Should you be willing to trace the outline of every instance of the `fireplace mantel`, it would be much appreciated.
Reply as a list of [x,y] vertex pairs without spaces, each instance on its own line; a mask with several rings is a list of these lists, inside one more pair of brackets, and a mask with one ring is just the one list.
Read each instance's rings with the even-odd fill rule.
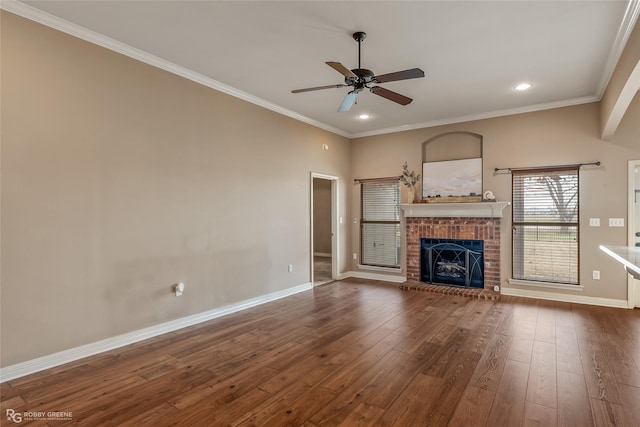
[[401,204],[400,207],[404,213],[404,217],[463,217],[502,218],[504,208],[510,205],[510,202],[475,202],[466,203],[427,203]]

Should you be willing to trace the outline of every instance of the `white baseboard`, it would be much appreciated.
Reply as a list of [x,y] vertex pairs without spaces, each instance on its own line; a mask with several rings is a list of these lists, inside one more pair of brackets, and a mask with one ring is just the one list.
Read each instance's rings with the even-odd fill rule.
[[178,319],[84,345],[6,367],[0,369],[0,383],[64,364],[77,360],[167,333],[203,322],[246,309],[312,289],[312,283],[307,283],[240,302]]
[[596,297],[592,297],[581,295],[575,295],[560,293],[556,293],[533,290],[529,290],[513,288],[501,287],[501,295],[524,297],[565,302],[583,304],[609,307],[620,308],[628,308],[627,300],[622,300]]
[[396,276],[380,274],[364,272],[354,271],[348,271],[339,275],[338,280],[346,279],[351,277],[356,278],[385,281],[389,282],[398,283],[402,283],[406,281],[406,277],[402,276]]

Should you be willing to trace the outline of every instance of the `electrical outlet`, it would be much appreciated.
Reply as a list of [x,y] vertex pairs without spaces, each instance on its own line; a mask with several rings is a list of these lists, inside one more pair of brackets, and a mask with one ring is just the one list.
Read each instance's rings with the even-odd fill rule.
[[600,218],[590,218],[589,221],[589,225],[593,227],[599,227],[600,225]]
[[624,227],[624,218],[609,218],[609,227]]
[[176,296],[182,296],[183,293],[185,288],[185,284],[181,282],[174,285],[174,291]]
[[357,260],[358,256],[357,257],[357,253],[353,253],[352,256],[354,260]]
[[293,264],[289,264],[288,267],[288,272],[291,272],[289,273],[293,272]]
[[600,280],[600,271],[596,270],[593,270],[592,275],[594,280]]

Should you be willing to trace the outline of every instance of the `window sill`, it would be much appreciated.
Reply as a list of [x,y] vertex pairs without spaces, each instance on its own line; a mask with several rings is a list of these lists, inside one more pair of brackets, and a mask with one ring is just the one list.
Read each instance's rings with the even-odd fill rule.
[[386,267],[374,266],[358,264],[358,269],[384,272],[395,273],[400,273],[402,268],[398,267]]
[[544,282],[524,280],[518,279],[510,278],[506,281],[511,285],[527,286],[559,289],[566,290],[581,291],[585,290],[583,285],[574,285],[564,284],[549,282]]

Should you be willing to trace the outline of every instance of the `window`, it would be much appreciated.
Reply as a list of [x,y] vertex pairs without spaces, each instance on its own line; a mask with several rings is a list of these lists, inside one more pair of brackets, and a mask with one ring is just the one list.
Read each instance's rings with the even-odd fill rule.
[[375,182],[361,181],[361,264],[366,265],[385,267],[400,268],[400,220],[398,207],[400,198],[400,185],[397,180],[389,181],[376,180]]
[[579,270],[578,266],[579,250],[579,168],[548,168],[546,169],[513,171],[513,278],[517,279],[577,285],[579,281]]

